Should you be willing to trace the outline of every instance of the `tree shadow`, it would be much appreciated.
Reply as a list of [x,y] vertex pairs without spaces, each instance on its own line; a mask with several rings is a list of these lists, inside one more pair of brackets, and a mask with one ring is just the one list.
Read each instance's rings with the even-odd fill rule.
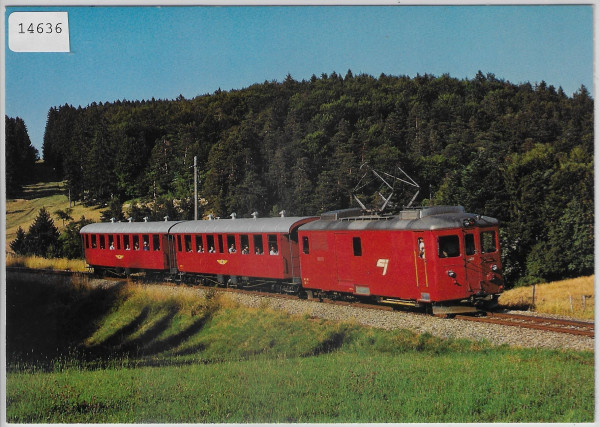
[[310,351],[302,355],[302,357],[318,356],[318,355],[330,353],[340,348],[343,344],[346,335],[342,332],[336,332],[321,342],[317,345]]
[[92,346],[87,347],[88,352],[100,354],[103,353],[108,354],[113,352],[115,348],[120,347],[127,337],[137,331],[147,318],[150,311],[148,307],[144,307],[142,311],[130,322],[119,329],[102,342]]
[[[180,332],[161,340],[150,343],[144,350],[144,354],[157,354],[179,346],[202,329],[210,317],[209,313],[205,315]],[[204,350],[204,346],[195,346],[198,351]]]
[[18,198],[28,200],[50,197],[58,195],[62,195],[68,198],[68,196],[65,192],[64,188],[61,188],[58,182],[40,182],[33,184],[25,185],[19,194],[14,198]]
[[17,274],[7,272],[6,285],[6,356],[7,366],[23,364],[40,365],[51,364],[53,360],[79,355],[81,343],[96,331],[101,321],[112,309],[120,297],[121,282],[110,287],[84,288],[77,289],[73,285],[57,281],[53,282],[48,277],[35,279],[22,278]]
[[136,338],[122,343],[121,345],[114,349],[115,352],[123,355],[134,356],[138,356],[146,354],[146,347],[168,328],[172,320],[177,313],[177,309],[171,308],[159,319],[151,326],[139,336]]

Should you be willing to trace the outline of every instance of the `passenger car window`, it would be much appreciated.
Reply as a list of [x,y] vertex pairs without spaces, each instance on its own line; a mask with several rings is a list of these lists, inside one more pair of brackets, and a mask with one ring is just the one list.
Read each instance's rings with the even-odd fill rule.
[[459,239],[457,235],[451,235],[449,236],[440,236],[438,239],[438,254],[440,258],[457,257],[460,255]]
[[262,235],[254,235],[253,237],[255,252],[256,255],[262,255],[263,253],[263,242]]

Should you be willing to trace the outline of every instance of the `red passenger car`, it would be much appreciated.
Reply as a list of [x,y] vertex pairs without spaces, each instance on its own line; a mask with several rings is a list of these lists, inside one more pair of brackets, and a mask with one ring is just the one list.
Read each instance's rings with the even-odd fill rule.
[[93,267],[95,272],[100,273],[104,270],[113,271],[117,273],[127,273],[144,270],[169,271],[171,267],[170,262],[168,239],[169,230],[179,222],[175,221],[165,221],[163,222],[143,222],[95,223],[84,226],[79,233],[82,235],[85,258],[88,264]]
[[220,283],[236,284],[240,282],[248,282],[250,278],[281,281],[290,284],[297,283],[296,289],[300,282],[300,269],[297,231],[300,226],[318,218],[315,217],[280,217],[278,218],[266,218],[188,221],[180,223],[171,228],[170,233],[172,235],[178,270],[183,273],[202,275],[209,280],[213,279]]
[[503,288],[498,235],[498,221],[493,218],[465,213],[462,207],[439,206],[400,212],[398,216],[363,216],[354,210],[338,211],[322,214],[321,219],[301,227],[299,234],[301,244],[302,286],[311,294],[338,293],[372,297],[382,302],[410,305],[431,305],[434,313],[459,312],[461,302],[468,303],[463,311],[474,311],[473,306],[482,303],[494,303]]

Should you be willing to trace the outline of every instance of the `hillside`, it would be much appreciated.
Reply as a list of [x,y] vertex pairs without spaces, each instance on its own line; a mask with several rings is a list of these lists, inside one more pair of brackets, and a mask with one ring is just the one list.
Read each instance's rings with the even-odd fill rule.
[[384,330],[284,313],[265,306],[253,309],[241,307],[219,294],[206,294],[203,298],[191,292],[170,292],[160,288],[127,285],[91,287],[84,282],[51,284],[45,279],[39,282],[12,280],[6,292],[12,303],[7,307],[7,421],[17,423],[193,423],[470,422],[592,422],[594,414],[594,353],[565,350],[517,349],[457,339],[442,339],[405,330]]
[[[160,220],[167,214],[171,219],[190,218],[193,211],[193,157],[197,157],[202,215],[249,217],[254,210],[265,217],[284,209],[288,215],[311,215],[353,204],[351,193],[366,172],[361,166],[366,162],[375,170],[398,175],[398,165],[421,187],[415,205],[447,204],[464,206],[468,212],[499,218],[502,224],[505,275],[509,283],[527,284],[593,274],[593,163],[594,100],[584,86],[571,96],[545,82],[516,84],[479,72],[471,79],[428,75],[406,76],[353,74],[349,69],[345,75],[334,73],[296,82],[289,74],[283,81],[258,83],[245,88],[196,96],[192,99],[119,101],[78,107],[65,105],[49,109],[43,149],[45,161],[63,177],[74,198],[100,203],[138,199],[145,203],[125,213],[139,221],[145,216]],[[397,184],[390,205],[398,210],[416,193],[415,187]],[[368,205],[381,205],[376,181],[358,189],[356,194]]]
[[[53,212],[69,208],[68,191],[65,186],[65,182],[49,181],[45,181],[25,185],[20,193],[14,198],[7,198],[6,203],[6,251],[10,252],[9,244],[15,238],[18,227],[22,227],[25,232],[33,222],[38,214],[40,209],[44,207],[52,214],[55,224],[61,231],[63,228],[63,223]],[[71,215],[76,221],[83,215],[87,218],[96,221],[100,221],[100,208],[96,206],[85,206],[79,202],[71,206],[73,210]]]

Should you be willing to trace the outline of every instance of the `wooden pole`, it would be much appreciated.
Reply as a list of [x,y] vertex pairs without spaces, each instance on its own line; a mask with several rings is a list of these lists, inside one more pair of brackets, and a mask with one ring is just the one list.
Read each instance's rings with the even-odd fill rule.
[[194,156],[194,220],[198,220],[198,203],[197,184],[197,156]]

